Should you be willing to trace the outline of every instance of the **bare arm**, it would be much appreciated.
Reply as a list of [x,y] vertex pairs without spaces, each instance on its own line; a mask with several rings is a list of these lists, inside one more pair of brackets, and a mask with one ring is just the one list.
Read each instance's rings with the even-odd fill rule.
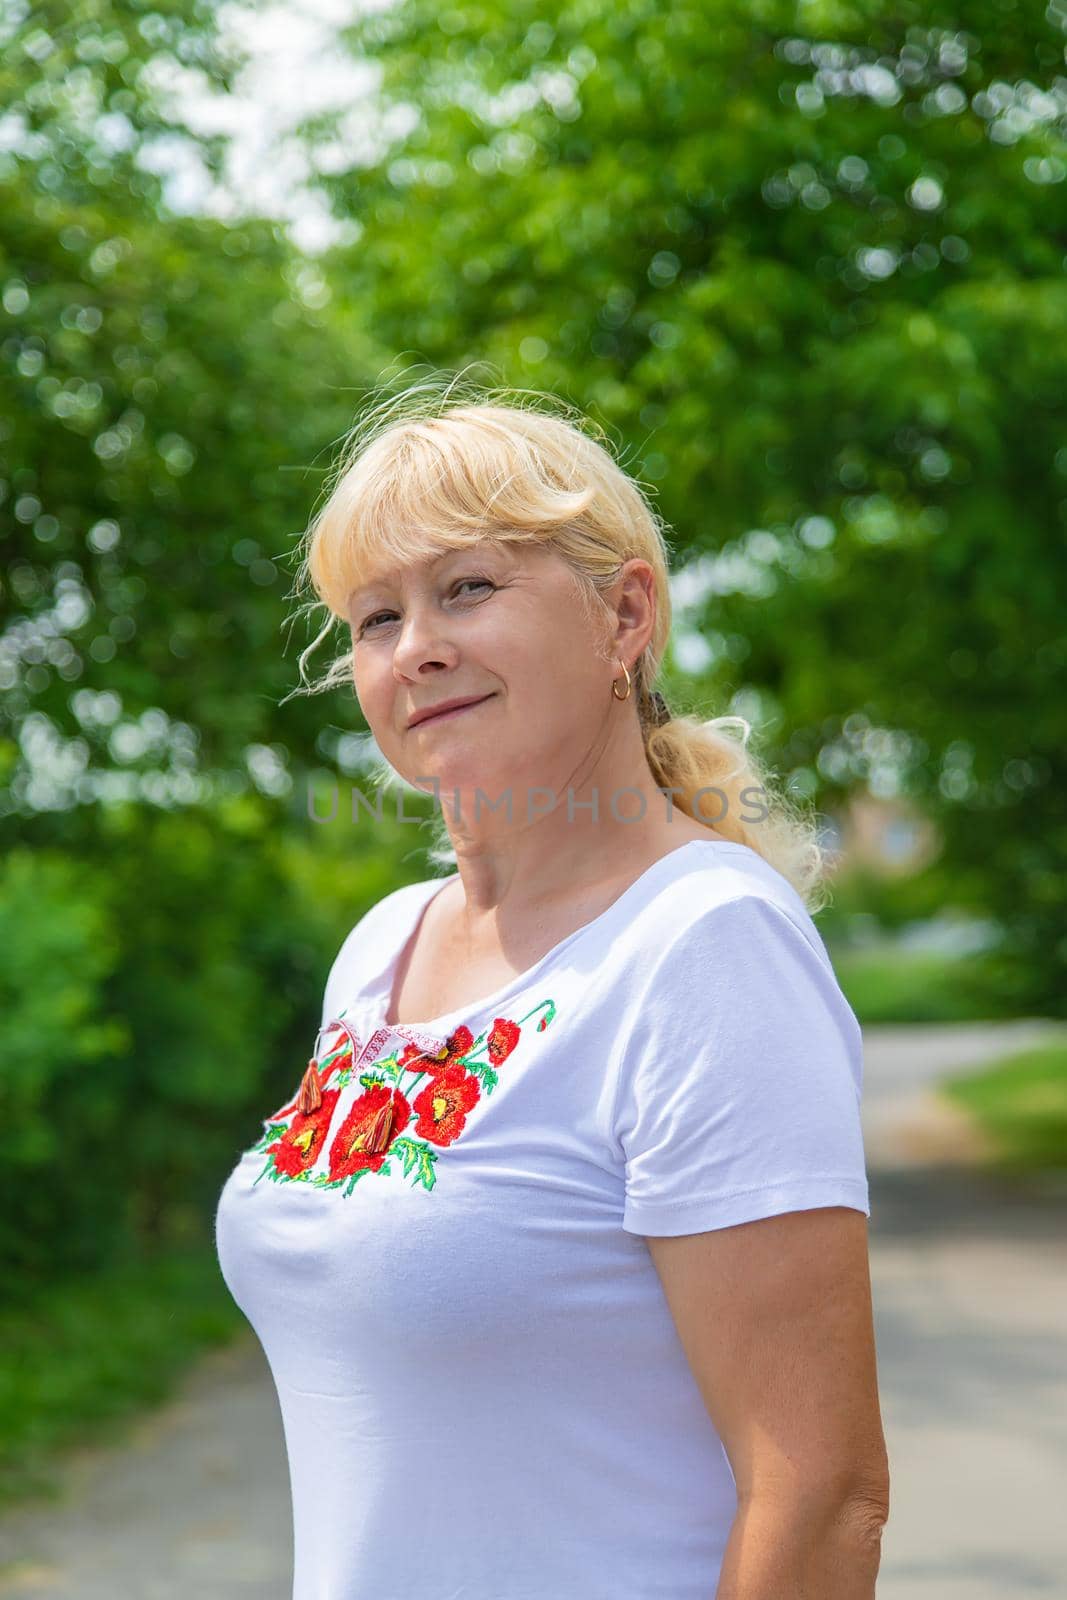
[[708,1232],[646,1239],[685,1352],[728,1457],[737,1484],[738,1506],[714,1600],[874,1600],[883,1526],[889,1515],[889,1473],[879,1407],[865,1214],[836,1206],[787,1213]]

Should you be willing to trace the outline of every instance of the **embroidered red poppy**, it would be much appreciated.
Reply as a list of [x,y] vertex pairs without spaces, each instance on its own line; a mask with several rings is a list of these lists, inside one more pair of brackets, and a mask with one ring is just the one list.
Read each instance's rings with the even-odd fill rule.
[[400,1067],[410,1071],[437,1073],[469,1053],[474,1043],[474,1035],[466,1025],[460,1025],[443,1043],[438,1052],[427,1051],[412,1043],[406,1044],[398,1059]]
[[495,1066],[509,1056],[519,1041],[521,1030],[517,1024],[507,1019],[495,1018],[485,1046],[490,1059]]
[[350,1176],[358,1170],[369,1168],[376,1172],[380,1169],[392,1143],[408,1124],[412,1110],[402,1092],[383,1084],[374,1084],[354,1101],[331,1143],[329,1151],[329,1177],[331,1182]]
[[278,1140],[268,1147],[268,1154],[273,1156],[275,1170],[287,1177],[294,1177],[307,1170],[314,1164],[326,1135],[332,1113],[340,1092],[336,1089],[324,1092],[321,1105],[313,1112],[306,1115],[298,1112],[290,1126]]
[[432,1080],[421,1090],[412,1103],[418,1119],[412,1132],[440,1146],[450,1145],[462,1133],[468,1113],[478,1101],[481,1093],[479,1080],[458,1063],[453,1063],[435,1074]]

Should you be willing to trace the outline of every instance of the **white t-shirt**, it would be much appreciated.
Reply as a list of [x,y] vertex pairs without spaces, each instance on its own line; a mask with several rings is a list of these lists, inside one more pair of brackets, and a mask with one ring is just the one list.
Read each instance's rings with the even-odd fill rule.
[[644,1236],[689,1234],[810,1207],[845,1206],[870,1215],[860,1117],[861,1035],[814,924],[788,881],[746,845],[695,839],[663,856],[604,911],[490,996],[418,1027],[383,1025],[398,960],[429,899],[458,874],[407,885],[376,903],[346,938],[329,974],[316,1050],[323,1078],[323,1105],[307,1118],[293,1110],[306,1059],[294,1064],[293,1093],[225,1182],[215,1219],[218,1256],[226,1283],[260,1339],[278,1388],[292,1487],[296,1600],[712,1600],[737,1503],[734,1476],[684,1353]]

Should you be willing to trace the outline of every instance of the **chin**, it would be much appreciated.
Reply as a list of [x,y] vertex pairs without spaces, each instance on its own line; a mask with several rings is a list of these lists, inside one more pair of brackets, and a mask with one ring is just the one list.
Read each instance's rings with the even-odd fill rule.
[[[438,790],[451,795],[456,791],[462,799],[464,814],[473,817],[473,810],[468,811],[478,791],[482,794],[482,816],[489,816],[488,805],[510,786],[514,788],[514,768],[506,769],[499,764],[499,749],[481,743],[477,748],[470,746],[450,752],[435,752],[435,759],[419,767],[417,775],[422,780],[433,779]],[[513,794],[513,810],[518,797]]]

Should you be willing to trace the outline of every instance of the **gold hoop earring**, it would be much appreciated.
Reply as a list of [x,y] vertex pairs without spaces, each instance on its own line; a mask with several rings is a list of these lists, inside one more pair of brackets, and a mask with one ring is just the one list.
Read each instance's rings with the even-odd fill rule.
[[625,701],[629,696],[631,688],[631,678],[624,662],[620,662],[624,674],[626,679],[626,693],[620,696],[616,691],[617,679],[612,681],[612,692],[614,697],[620,701]]

